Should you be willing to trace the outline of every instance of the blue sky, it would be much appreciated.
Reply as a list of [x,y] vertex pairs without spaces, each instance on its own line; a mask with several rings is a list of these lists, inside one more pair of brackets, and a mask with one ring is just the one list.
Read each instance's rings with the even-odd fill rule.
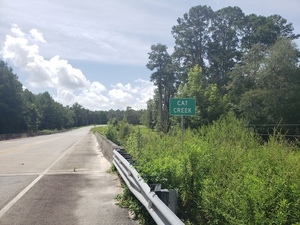
[[[239,6],[245,14],[253,13],[266,16],[278,14],[285,18],[294,25],[295,33],[300,33],[300,0],[197,0],[130,0],[126,1],[122,0],[99,1],[91,0],[53,0],[49,1],[35,0],[0,0],[0,52],[3,59],[12,67],[25,87],[35,93],[47,91],[52,95],[55,100],[65,105],[71,105],[76,102],[89,109],[94,110],[124,109],[129,106],[135,109],[145,108],[147,100],[152,97],[154,87],[150,80],[151,71],[147,70],[145,66],[147,63],[151,45],[159,43],[166,44],[169,48],[170,54],[174,45],[174,39],[171,34],[172,26],[177,24],[176,20],[189,10],[192,6],[201,5],[207,5],[216,10],[229,6]],[[299,47],[300,42],[296,41]]]

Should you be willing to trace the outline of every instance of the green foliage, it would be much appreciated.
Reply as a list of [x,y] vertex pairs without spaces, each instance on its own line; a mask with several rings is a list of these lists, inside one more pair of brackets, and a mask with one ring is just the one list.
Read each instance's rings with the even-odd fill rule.
[[132,125],[131,125],[124,119],[120,122],[115,118],[111,118],[113,119],[109,120],[108,125],[106,126],[97,127],[92,129],[93,132],[98,132],[105,136],[105,137],[113,142],[118,145],[123,145],[129,137],[131,132],[132,132]]
[[298,51],[293,43],[288,39],[280,39],[272,46],[267,48],[260,45],[254,46],[244,58],[243,63],[237,65],[231,73],[232,82],[229,85],[229,97],[237,113],[251,124],[276,124],[280,123],[287,124],[296,124],[300,123],[300,105],[298,99],[300,87],[300,72],[297,66],[298,56]]
[[228,112],[229,106],[228,100],[226,95],[221,95],[220,90],[218,89],[216,84],[208,84],[207,80],[203,73],[201,68],[197,65],[195,65],[188,74],[187,83],[179,88],[178,93],[175,97],[181,97],[196,98],[196,116],[186,118],[186,124],[191,128],[196,128],[210,123],[218,119],[222,115]]
[[17,74],[14,74],[11,68],[9,68],[7,64],[0,60],[0,114],[1,112],[0,121],[0,133],[15,133],[19,131],[23,131],[26,130],[26,125],[24,120],[22,116],[22,99],[21,95],[22,91],[22,84],[18,80]]
[[198,130],[185,130],[183,143],[181,130],[174,126],[168,134],[157,133],[152,131],[139,128],[130,134],[125,145],[126,150],[137,160],[138,164],[137,168],[144,179],[149,183],[161,183],[163,188],[178,189],[179,195],[178,216],[187,224],[295,224],[300,221],[300,152],[298,148],[285,141],[281,136],[275,133],[267,143],[261,145],[261,140],[255,135],[254,131],[248,128],[244,122],[236,119],[232,113],[222,117],[217,121]]

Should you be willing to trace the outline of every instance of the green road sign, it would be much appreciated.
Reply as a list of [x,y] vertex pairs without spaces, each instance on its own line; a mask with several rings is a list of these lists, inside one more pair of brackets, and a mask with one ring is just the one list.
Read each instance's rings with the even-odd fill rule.
[[169,115],[174,116],[194,116],[196,113],[196,102],[194,98],[170,98],[169,105]]

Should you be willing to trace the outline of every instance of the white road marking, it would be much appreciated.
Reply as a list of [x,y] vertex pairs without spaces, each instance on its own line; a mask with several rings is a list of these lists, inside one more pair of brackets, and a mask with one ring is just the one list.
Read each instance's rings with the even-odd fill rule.
[[68,149],[54,162],[45,170],[34,180],[25,188],[15,197],[6,205],[0,210],[0,218],[16,203],[35,185],[55,164],[63,158],[66,154],[72,150],[75,145],[83,139],[86,135],[85,135],[82,137],[76,142]]

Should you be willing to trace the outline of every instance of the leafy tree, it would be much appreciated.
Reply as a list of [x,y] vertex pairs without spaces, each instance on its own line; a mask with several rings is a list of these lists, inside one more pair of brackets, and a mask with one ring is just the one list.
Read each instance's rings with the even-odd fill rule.
[[228,102],[226,96],[222,95],[215,84],[208,84],[206,77],[204,76],[201,68],[197,65],[192,68],[188,74],[188,80],[185,85],[180,87],[177,94],[178,97],[182,97],[195,98],[196,100],[196,116],[186,118],[186,123],[192,128],[197,128],[200,126],[208,124],[218,119],[220,116],[228,111]]
[[14,74],[12,68],[9,68],[5,62],[0,61],[0,118],[0,133],[10,133],[21,132],[26,130],[26,125],[22,115],[22,99],[21,95],[22,91],[22,84],[18,80],[17,74]]
[[53,117],[54,121],[53,121],[55,129],[61,130],[67,126],[66,123],[66,122],[68,123],[71,121],[67,121],[71,118],[65,118],[69,115],[67,113],[66,115],[66,110],[63,106],[63,105],[57,102],[54,102],[54,109],[53,113],[54,113]]
[[300,76],[298,64],[298,51],[296,47],[290,39],[280,39],[272,46],[266,49],[264,47],[254,46],[245,58],[244,63],[237,66],[232,72],[232,81],[230,85],[230,97],[236,105],[241,115],[248,120],[249,123],[260,124],[265,124],[269,123],[273,124],[282,123],[300,123],[300,103],[298,99],[300,92]]

